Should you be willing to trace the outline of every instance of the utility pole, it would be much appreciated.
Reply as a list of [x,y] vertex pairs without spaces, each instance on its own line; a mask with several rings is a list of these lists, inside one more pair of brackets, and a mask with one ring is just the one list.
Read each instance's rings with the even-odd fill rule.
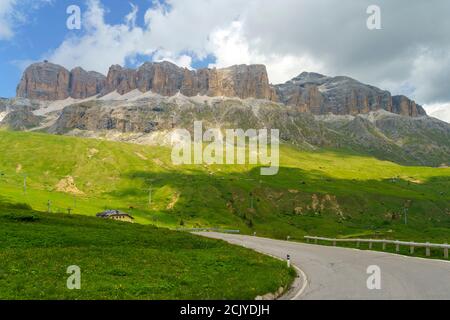
[[148,201],[150,207],[152,204],[152,186],[150,186],[149,191],[149,203]]
[[408,213],[411,202],[411,200],[409,200],[405,202],[404,209],[404,215],[405,225],[409,224],[408,223]]
[[407,212],[408,214],[408,210],[405,206],[404,209],[404,222],[406,226],[408,222]]
[[27,176],[25,173],[23,183],[23,189],[25,195],[27,192]]

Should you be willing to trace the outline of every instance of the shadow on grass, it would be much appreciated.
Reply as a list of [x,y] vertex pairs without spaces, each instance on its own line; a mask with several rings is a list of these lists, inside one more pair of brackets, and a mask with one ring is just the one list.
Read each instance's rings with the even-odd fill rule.
[[[216,171],[212,174],[206,170],[191,168],[184,170],[159,172],[143,171],[133,171],[126,173],[121,177],[140,182],[144,191],[150,186],[156,190],[168,186],[179,194],[176,201],[162,211],[183,223],[196,222],[195,226],[240,228],[245,233],[256,231],[269,236],[284,238],[288,235],[299,238],[304,235],[343,236],[368,230],[376,231],[388,238],[411,240],[423,238],[449,240],[441,231],[450,229],[450,195],[439,191],[442,188],[450,190],[450,181],[448,177],[434,177],[420,184],[402,179],[369,180],[349,179],[338,179],[326,175],[319,171],[308,171],[296,168],[281,167],[277,176],[260,176],[260,168],[253,168],[246,172],[232,172]],[[127,188],[110,193],[112,197],[146,196],[145,192]],[[403,225],[405,207],[408,202],[409,226]]]

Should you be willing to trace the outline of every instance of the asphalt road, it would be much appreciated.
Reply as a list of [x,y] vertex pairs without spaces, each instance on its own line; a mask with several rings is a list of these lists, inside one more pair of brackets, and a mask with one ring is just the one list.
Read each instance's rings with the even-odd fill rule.
[[[306,276],[307,281],[298,288],[296,299],[333,300],[337,299],[352,300],[406,299],[410,300],[429,299],[450,300],[450,262],[409,257],[387,253],[372,251],[362,251],[354,249],[305,244],[254,237],[228,234],[210,233],[199,233],[207,237],[220,239],[270,255],[285,259],[288,253],[291,257],[292,264],[298,267]],[[381,273],[381,290],[368,290],[367,281],[371,274],[367,273],[368,266],[379,266]]]

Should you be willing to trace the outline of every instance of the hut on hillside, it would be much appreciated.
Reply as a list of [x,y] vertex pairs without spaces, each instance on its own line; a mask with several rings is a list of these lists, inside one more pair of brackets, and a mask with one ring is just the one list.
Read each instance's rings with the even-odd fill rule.
[[117,210],[106,210],[106,211],[99,213],[96,216],[100,218],[106,219],[110,219],[120,221],[132,223],[134,223],[134,218],[130,215],[124,212]]

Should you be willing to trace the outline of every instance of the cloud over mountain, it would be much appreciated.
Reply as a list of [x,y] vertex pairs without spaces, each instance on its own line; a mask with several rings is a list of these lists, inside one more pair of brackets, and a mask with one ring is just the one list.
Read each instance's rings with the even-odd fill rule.
[[0,41],[4,40],[8,40],[12,38],[15,34],[15,29],[19,26],[27,23],[29,19],[30,12],[39,8],[43,5],[53,3],[51,2],[55,0],[0,0]]
[[[381,30],[370,30],[366,27],[367,7],[373,4],[371,0],[342,0],[337,6],[334,0],[215,0],[176,0],[156,1],[146,6],[133,4],[120,23],[111,23],[108,17],[108,0],[87,0],[87,10],[83,11],[82,32],[72,33],[43,57],[70,68],[80,65],[86,69],[106,73],[110,65],[116,64],[136,66],[144,60],[167,60],[188,68],[199,64],[221,67],[242,63],[253,64],[266,64],[271,81],[279,83],[289,80],[303,71],[312,71],[332,75],[346,75],[391,91],[395,94],[408,95],[421,104],[450,103],[450,93],[448,86],[450,75],[450,20],[447,15],[450,10],[450,2],[435,0],[425,2],[417,0],[377,1],[381,9]],[[25,0],[1,0],[0,5],[0,39],[11,38],[22,11],[13,9],[31,1]],[[50,0],[39,0],[31,3],[46,3]]]

